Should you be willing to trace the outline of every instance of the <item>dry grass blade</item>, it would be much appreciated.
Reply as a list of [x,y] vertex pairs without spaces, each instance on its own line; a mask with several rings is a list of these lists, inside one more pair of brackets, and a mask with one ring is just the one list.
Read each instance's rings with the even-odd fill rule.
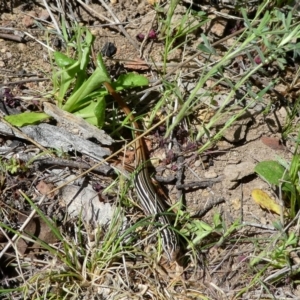
[[43,0],[44,6],[46,7],[47,11],[50,16],[56,30],[61,37],[62,35],[62,33],[58,24],[56,20],[51,11],[50,7],[48,5],[47,0]]

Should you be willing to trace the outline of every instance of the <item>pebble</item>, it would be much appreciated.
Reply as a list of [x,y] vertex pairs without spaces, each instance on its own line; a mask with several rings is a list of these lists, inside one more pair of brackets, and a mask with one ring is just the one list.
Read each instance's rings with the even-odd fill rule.
[[197,167],[201,166],[202,163],[201,160],[196,160],[194,164],[195,167]]
[[236,181],[241,180],[241,179],[254,173],[255,164],[254,164],[251,162],[241,162],[243,163],[232,165],[228,165],[225,167],[223,172],[227,180],[232,181]]
[[218,176],[214,170],[212,169],[208,170],[208,171],[204,173],[204,177],[207,179],[217,178],[216,177]]

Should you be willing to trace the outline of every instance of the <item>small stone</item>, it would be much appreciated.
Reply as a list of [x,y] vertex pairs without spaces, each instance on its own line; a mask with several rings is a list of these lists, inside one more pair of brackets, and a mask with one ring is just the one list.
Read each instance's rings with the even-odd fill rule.
[[30,15],[26,15],[23,19],[22,21],[23,25],[27,28],[31,27],[33,24],[34,20]]
[[239,210],[241,207],[241,200],[238,198],[234,199],[232,199],[231,202],[231,204],[234,210]]
[[246,125],[248,124],[233,124],[224,134],[224,138],[230,142],[231,143],[236,143],[244,139],[246,135],[248,126]]
[[225,29],[227,25],[228,21],[224,19],[223,20],[219,19],[214,19],[212,22],[213,24],[210,30],[210,32],[214,34],[219,37],[222,37],[224,34]]
[[234,165],[228,165],[225,167],[223,172],[226,178],[226,180],[233,181],[238,181],[254,173],[254,171],[255,165],[251,162],[242,162],[242,163]]
[[285,107],[283,106],[279,109],[278,114],[279,114],[281,118],[285,120],[287,117],[287,111]]
[[47,10],[45,9],[43,9],[39,15],[39,18],[43,20],[48,20],[50,16]]
[[265,216],[262,216],[260,219],[260,223],[263,225],[267,225],[268,223],[268,222]]
[[194,164],[195,167],[200,167],[202,163],[202,161],[200,160],[196,160]]
[[17,46],[18,50],[22,51],[22,52],[26,51],[26,45],[22,43],[18,43]]
[[276,91],[282,94],[284,94],[286,92],[287,88],[286,84],[278,83],[280,84],[276,84]]
[[235,189],[238,185],[238,181],[231,181],[227,179],[226,179],[222,181],[222,186],[227,190],[231,190]]
[[214,170],[212,169],[208,170],[208,171],[204,173],[204,177],[208,179],[216,178],[218,176]]
[[261,139],[262,143],[267,146],[274,150],[285,150],[285,147],[280,139],[275,137],[262,136]]

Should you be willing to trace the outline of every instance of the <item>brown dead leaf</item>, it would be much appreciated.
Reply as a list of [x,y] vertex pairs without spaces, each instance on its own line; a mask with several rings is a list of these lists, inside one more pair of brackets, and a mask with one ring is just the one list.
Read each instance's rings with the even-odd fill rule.
[[[46,183],[45,181],[41,180],[37,185],[36,187],[39,192],[43,195],[47,195],[50,191],[54,189],[54,185],[51,183]],[[54,196],[54,194],[52,193],[48,195],[48,197],[53,198]]]
[[[38,216],[37,216],[31,220],[24,230],[24,235],[27,236],[32,239],[32,235],[33,236],[39,239],[48,244],[54,243],[58,241],[56,237],[47,224]],[[17,242],[17,247],[19,252],[22,254],[30,252],[32,249],[36,249],[40,248],[40,244],[20,238]]]
[[[47,224],[38,215],[31,220],[25,228],[20,238],[18,238],[16,242],[16,246],[20,254],[31,253],[32,249],[36,249],[40,248],[39,243],[32,241],[33,237],[37,238],[41,240],[47,244],[51,244],[57,242],[57,238]],[[18,213],[18,218],[20,222],[24,222],[27,218],[25,214]],[[6,238],[3,234],[0,244],[0,248],[8,242]],[[24,238],[28,236],[28,239]]]
[[131,164],[135,162],[135,151],[127,151],[126,153],[125,160],[125,164]]
[[205,123],[208,123],[214,115],[216,113],[213,110],[207,107],[203,108],[198,109],[197,113],[197,117],[199,121],[200,120]]
[[267,146],[274,150],[285,150],[285,146],[281,143],[280,139],[272,137],[262,136],[261,139],[262,142]]
[[148,64],[143,60],[139,58],[136,58],[136,59],[126,62],[124,66],[126,69],[137,70],[148,70],[149,68]]

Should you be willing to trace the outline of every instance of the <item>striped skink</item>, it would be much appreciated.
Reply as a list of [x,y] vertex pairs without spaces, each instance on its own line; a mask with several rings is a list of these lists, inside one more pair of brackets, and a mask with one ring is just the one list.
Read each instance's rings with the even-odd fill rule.
[[139,127],[132,114],[129,108],[118,93],[113,88],[107,81],[104,84],[109,93],[113,96],[122,110],[130,119],[135,130],[135,136],[137,140],[135,144],[136,158],[135,157],[137,170],[133,180],[136,191],[142,207],[146,215],[159,215],[158,219],[163,227],[161,231],[162,243],[163,248],[169,260],[174,261],[180,249],[178,236],[175,231],[170,228],[171,224],[169,217],[165,214],[166,206],[160,197],[155,188],[150,177],[146,163],[147,159],[145,151],[145,144],[143,138],[139,138]]

